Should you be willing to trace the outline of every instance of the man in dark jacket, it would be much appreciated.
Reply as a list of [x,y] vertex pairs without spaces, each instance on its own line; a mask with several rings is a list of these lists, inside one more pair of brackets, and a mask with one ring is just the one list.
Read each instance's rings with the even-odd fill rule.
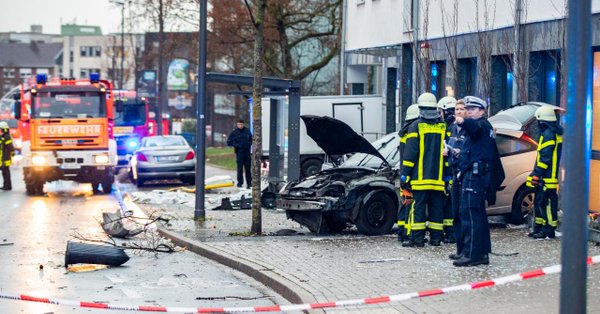
[[557,194],[558,182],[558,173],[562,148],[562,140],[563,128],[558,124],[556,115],[553,108],[548,106],[542,106],[536,110],[535,116],[538,121],[541,134],[538,145],[536,162],[533,170],[527,180],[527,186],[535,188],[535,198],[534,202],[535,216],[535,222],[533,231],[528,235],[536,239],[554,238],[557,225],[558,198]]
[[233,147],[236,155],[237,171],[237,187],[241,188],[243,184],[243,175],[245,171],[247,188],[251,188],[251,156],[252,134],[249,129],[245,127],[244,120],[239,120],[236,124],[236,129],[231,132],[227,141],[227,145]]
[[2,121],[0,124],[0,133],[1,131],[0,140],[0,169],[2,173],[3,181],[3,185],[0,189],[8,191],[12,189],[10,167],[14,153],[14,148],[10,134],[9,126],[6,122]]
[[460,213],[463,241],[462,255],[452,264],[459,267],[489,264],[488,254],[491,253],[491,243],[490,230],[486,210],[486,193],[490,185],[490,178],[491,168],[497,157],[497,150],[492,126],[485,117],[485,111],[487,107],[487,103],[478,97],[468,96],[464,100],[467,111],[467,118],[456,117],[454,121],[465,130],[465,139],[459,156],[458,165],[459,170],[458,177],[462,184],[460,207]]

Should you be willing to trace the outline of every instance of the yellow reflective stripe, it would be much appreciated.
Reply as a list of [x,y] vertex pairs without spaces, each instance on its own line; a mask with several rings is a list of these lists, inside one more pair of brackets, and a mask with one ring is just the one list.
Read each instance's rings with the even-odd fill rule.
[[433,179],[422,179],[418,180],[413,180],[412,183],[413,185],[426,184],[442,185],[443,186],[445,184],[443,180]]
[[540,217],[536,217],[535,220],[535,224],[541,225],[545,225],[546,223],[545,219],[544,219]]
[[540,145],[538,147],[538,151],[540,151],[549,146],[555,145],[555,141],[554,140],[550,140],[548,141],[544,143],[545,142],[540,142]]
[[11,144],[12,143],[12,139],[8,139],[10,140],[7,140],[6,139],[5,144]]
[[426,224],[424,223],[411,223],[411,230],[425,230],[426,228]]
[[562,145],[562,136],[558,134],[556,136],[556,144],[553,151],[552,164],[552,169],[551,178],[553,178],[553,179],[557,177],[558,167],[558,157],[559,159],[558,152],[559,144]]
[[549,199],[546,208],[546,213],[548,220],[548,224],[553,227],[556,227],[557,225],[557,221],[553,219],[551,211],[551,203]]
[[410,235],[412,228],[412,226],[411,226],[414,220],[414,206],[415,202],[412,202],[409,213],[408,217],[408,221],[405,226],[407,236]]
[[418,133],[414,132],[410,132],[412,133],[408,133],[403,137],[407,139],[411,138],[415,138],[418,137]]
[[400,138],[400,143],[404,143],[404,145],[407,141],[408,140],[404,137]]
[[[418,179],[423,179],[423,159],[425,152],[424,145],[425,147],[425,134],[441,134],[441,139],[440,144],[441,148],[440,152],[443,150],[443,144],[444,134],[446,130],[446,126],[445,123],[428,124],[426,123],[419,123],[418,127],[420,140],[419,145],[419,154],[418,175]],[[442,180],[443,166],[443,159],[440,154],[440,168],[439,179]]]
[[537,162],[537,166],[541,168],[545,169],[549,168],[547,167],[549,166],[544,163],[538,160]]
[[405,226],[406,222],[402,220],[398,220],[397,224],[400,228],[401,225],[402,227]]
[[415,164],[413,164],[415,163],[407,160],[403,160],[403,166],[412,167],[414,167]]
[[453,226],[453,219],[444,219],[443,221],[443,225],[446,226]]
[[414,186],[415,185],[411,186],[413,190],[421,191],[424,190],[429,190],[445,192],[445,188],[444,186],[430,185],[422,185]]
[[429,225],[428,225],[430,229],[435,230],[439,230],[439,231],[443,230],[444,225],[441,223],[429,222]]

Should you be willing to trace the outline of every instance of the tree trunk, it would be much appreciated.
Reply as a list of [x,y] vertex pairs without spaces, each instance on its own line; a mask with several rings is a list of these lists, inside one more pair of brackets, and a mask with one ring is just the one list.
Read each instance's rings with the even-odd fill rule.
[[253,126],[252,163],[252,219],[251,232],[254,234],[262,234],[261,192],[260,188],[261,182],[261,178],[260,169],[262,153],[262,127],[261,123],[262,107],[261,103],[263,92],[263,82],[262,84],[263,70],[264,40],[264,19],[266,7],[266,0],[256,0],[256,7],[255,32],[254,61],[254,69],[253,102],[252,112]]

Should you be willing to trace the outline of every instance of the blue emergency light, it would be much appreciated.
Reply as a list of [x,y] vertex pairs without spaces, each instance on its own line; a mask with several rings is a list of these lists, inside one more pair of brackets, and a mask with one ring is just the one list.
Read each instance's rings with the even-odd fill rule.
[[127,146],[130,148],[136,148],[138,145],[138,141],[134,139],[131,139],[127,141]]
[[36,78],[37,84],[46,84],[47,82],[47,75],[45,74],[36,74]]
[[100,74],[98,73],[90,73],[89,78],[90,76],[90,82],[93,83],[98,83],[100,80]]

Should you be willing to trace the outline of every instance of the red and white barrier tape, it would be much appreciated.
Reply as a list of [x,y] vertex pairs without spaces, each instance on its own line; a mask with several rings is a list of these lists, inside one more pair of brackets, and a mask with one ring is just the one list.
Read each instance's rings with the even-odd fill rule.
[[[27,301],[86,308],[106,309],[149,312],[198,313],[228,313],[251,312],[278,312],[295,311],[352,306],[394,302],[445,294],[460,291],[465,291],[494,286],[503,285],[512,282],[521,281],[546,275],[560,273],[561,271],[561,264],[548,267],[489,280],[437,289],[428,290],[389,296],[382,296],[362,299],[358,299],[308,304],[282,305],[247,307],[201,308],[193,308],[153,306],[138,306],[116,305],[104,303],[83,302],[31,296],[27,295],[16,295],[0,293],[0,299],[5,299]],[[591,265],[600,263],[600,255],[587,258],[587,264]]]

